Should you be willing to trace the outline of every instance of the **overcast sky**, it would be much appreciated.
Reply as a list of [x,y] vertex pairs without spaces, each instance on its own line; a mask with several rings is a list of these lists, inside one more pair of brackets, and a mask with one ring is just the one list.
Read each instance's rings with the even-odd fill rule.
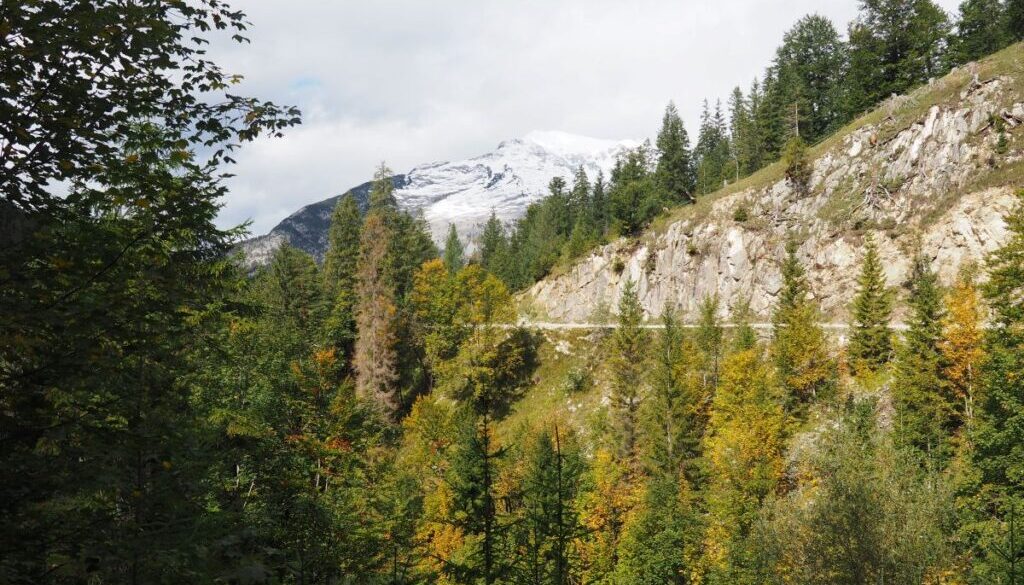
[[[846,0],[522,1],[234,0],[233,6],[246,12],[253,25],[249,45],[215,44],[211,55],[229,71],[244,74],[243,93],[301,107],[304,124],[287,132],[285,138],[261,140],[242,148],[220,220],[224,227],[252,219],[252,233],[262,234],[299,207],[344,191],[368,179],[377,163],[385,159],[394,171],[403,172],[422,162],[467,158],[492,150],[500,141],[536,130],[557,130],[610,139],[654,137],[666,102],[674,99],[693,138],[703,99],[725,98],[734,85],[745,87],[764,70],[784,32],[802,15],[814,12],[830,17],[842,33],[856,12],[857,0]],[[939,4],[952,13],[959,0],[939,0]]]

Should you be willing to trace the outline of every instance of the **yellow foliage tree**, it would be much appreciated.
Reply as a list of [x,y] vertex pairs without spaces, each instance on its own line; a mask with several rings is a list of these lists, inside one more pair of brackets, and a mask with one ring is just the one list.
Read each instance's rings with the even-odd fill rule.
[[705,446],[710,475],[707,493],[708,528],[705,540],[705,556],[702,570],[708,574],[712,582],[733,583],[742,582],[745,565],[743,545],[763,500],[776,490],[784,471],[783,454],[784,450],[785,418],[782,393],[774,378],[772,369],[756,348],[732,354],[725,361],[719,388],[713,400]]
[[950,392],[962,405],[961,417],[964,424],[970,425],[973,418],[973,407],[976,397],[977,379],[984,356],[984,334],[981,326],[983,315],[978,290],[975,283],[972,269],[968,267],[962,271],[946,296],[946,315],[943,325],[943,338],[940,343],[940,348],[945,359],[944,370]]

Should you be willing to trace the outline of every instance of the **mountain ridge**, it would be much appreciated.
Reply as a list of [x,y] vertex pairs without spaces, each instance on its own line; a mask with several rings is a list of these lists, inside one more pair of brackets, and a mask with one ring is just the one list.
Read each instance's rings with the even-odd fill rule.
[[[471,241],[478,227],[484,223],[493,211],[502,222],[512,222],[523,214],[528,205],[543,198],[549,181],[560,176],[570,181],[577,168],[583,167],[592,180],[599,173],[609,174],[617,156],[626,150],[641,145],[637,140],[606,140],[557,131],[532,131],[521,137],[501,141],[494,150],[468,159],[423,163],[392,177],[398,207],[424,216],[436,241],[440,244],[447,233],[449,223],[455,224],[464,240]],[[338,200],[346,194],[352,194],[365,211],[371,183],[367,181],[340,194],[300,208],[266,233],[243,242],[238,246],[250,268],[266,263],[275,249],[286,241],[322,261],[327,246],[327,234],[333,209]]]

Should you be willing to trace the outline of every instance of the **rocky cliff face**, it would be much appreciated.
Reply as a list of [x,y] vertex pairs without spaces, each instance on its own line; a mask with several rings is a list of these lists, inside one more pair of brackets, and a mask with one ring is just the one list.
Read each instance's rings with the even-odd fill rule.
[[778,164],[736,185],[676,213],[666,226],[631,241],[621,240],[604,247],[561,273],[541,281],[524,294],[525,305],[539,318],[571,322],[587,321],[602,304],[613,309],[628,278],[636,281],[644,309],[653,317],[672,304],[692,317],[697,303],[706,295],[719,295],[723,314],[746,298],[759,319],[768,319],[781,285],[780,264],[789,236],[800,242],[799,255],[807,269],[811,288],[828,320],[843,320],[853,293],[865,236],[873,234],[884,260],[889,284],[897,288],[909,277],[911,253],[918,248],[931,258],[943,281],[948,283],[966,262],[979,262],[1008,237],[1003,217],[1015,203],[1014,188],[1024,166],[1024,98],[1014,77],[1001,74],[979,80],[977,66],[957,71],[907,96],[896,97],[815,150],[810,188],[801,194],[787,183]]

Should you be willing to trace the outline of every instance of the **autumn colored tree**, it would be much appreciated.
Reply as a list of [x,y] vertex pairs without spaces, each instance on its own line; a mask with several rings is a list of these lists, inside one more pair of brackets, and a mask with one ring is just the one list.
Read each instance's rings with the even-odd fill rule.
[[957,410],[959,422],[969,428],[974,420],[974,409],[977,401],[984,356],[983,308],[974,275],[974,267],[968,265],[964,267],[945,296],[945,313],[942,338],[938,344],[943,357],[943,376],[951,399],[958,403]]
[[706,491],[708,526],[705,538],[703,567],[708,583],[753,583],[753,564],[747,540],[762,502],[777,489],[784,470],[785,417],[782,394],[774,380],[772,370],[756,348],[728,356],[724,362],[722,378],[712,404],[708,430],[704,443],[704,452],[708,462],[709,484]]
[[391,416],[395,416],[402,406],[400,391],[396,386],[398,380],[396,342],[394,329],[396,313],[394,291],[386,279],[386,262],[389,231],[380,213],[373,212],[366,218],[362,231],[358,264],[356,290],[357,295],[356,318],[358,335],[355,346],[355,359],[354,366],[357,376],[357,389],[361,396],[375,399]]

